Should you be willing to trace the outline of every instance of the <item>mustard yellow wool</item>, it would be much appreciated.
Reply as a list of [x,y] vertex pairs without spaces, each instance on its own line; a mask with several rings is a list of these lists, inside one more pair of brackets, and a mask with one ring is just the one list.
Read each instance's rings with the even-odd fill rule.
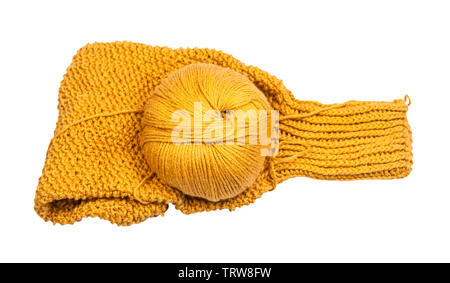
[[[202,117],[211,110],[215,117],[210,117],[212,122],[221,120],[223,111],[230,111],[269,110],[270,106],[264,94],[245,76],[230,69],[211,64],[203,64],[199,63],[186,66],[173,72],[155,88],[146,104],[143,120],[142,137],[142,149],[151,169],[163,183],[180,190],[187,195],[201,197],[211,201],[217,201],[234,197],[252,185],[263,169],[265,158],[261,153],[261,144],[247,144],[241,145],[235,142],[239,137],[233,138],[233,144],[227,144],[223,141],[227,134],[220,133],[224,138],[220,139],[221,143],[206,144],[204,140],[205,123],[201,124],[200,137],[190,134],[189,144],[173,144],[172,133],[178,121],[172,122],[172,116],[175,111],[183,110],[187,111],[188,117],[194,117],[194,103],[202,103],[201,111]],[[191,130],[191,122],[186,130]],[[244,131],[243,135],[248,134]]]
[[[74,223],[85,217],[99,217],[120,225],[130,225],[164,213],[171,202],[182,212],[189,213],[226,208],[230,210],[253,202],[277,184],[291,177],[302,176],[329,180],[388,179],[406,177],[412,166],[411,134],[406,115],[408,106],[403,99],[390,102],[362,102],[352,101],[340,104],[324,105],[317,102],[296,100],[277,78],[255,67],[245,65],[229,55],[211,49],[173,49],[126,42],[90,44],[79,50],[63,79],[59,93],[59,115],[54,137],[50,143],[44,168],[36,191],[35,210],[44,220],[64,224]],[[169,159],[158,150],[164,143],[167,132],[155,129],[155,122],[167,118],[151,107],[154,103],[171,110],[173,100],[190,98],[176,92],[181,97],[167,96],[174,88],[173,82],[163,80],[181,73],[195,63],[214,64],[208,66],[210,73],[227,72],[241,78],[236,82],[250,89],[249,94],[255,103],[243,104],[236,108],[273,109],[280,111],[279,134],[280,138],[279,153],[273,157],[256,156],[252,150],[258,147],[246,146],[233,153],[249,157],[251,161],[244,159],[230,161],[230,168],[218,161],[220,156],[211,154],[202,166],[193,164],[196,149],[203,156],[213,146],[193,145],[181,154],[173,149],[164,149]],[[211,169],[201,179],[197,179],[204,164]],[[190,92],[194,98],[204,98],[195,92]],[[182,177],[179,172],[188,172],[192,175]],[[230,176],[239,177],[230,183]],[[220,79],[223,88],[228,85]],[[214,88],[206,84],[207,91]],[[246,162],[250,165],[236,167]],[[261,92],[266,98],[257,97]],[[227,95],[239,95],[231,91]],[[170,88],[163,89],[166,83]]]

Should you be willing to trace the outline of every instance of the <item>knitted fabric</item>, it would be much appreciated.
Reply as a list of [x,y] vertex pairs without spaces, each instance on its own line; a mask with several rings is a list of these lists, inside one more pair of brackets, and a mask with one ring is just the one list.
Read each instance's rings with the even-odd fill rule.
[[[411,133],[406,114],[408,107],[403,99],[390,102],[361,102],[353,101],[342,104],[323,105],[317,102],[296,100],[277,78],[255,67],[246,65],[231,56],[216,50],[206,49],[174,49],[127,42],[89,44],[79,50],[68,69],[60,86],[58,110],[59,114],[54,137],[49,146],[44,168],[36,191],[35,210],[44,220],[62,224],[70,224],[87,217],[98,217],[120,225],[128,225],[141,222],[148,218],[164,214],[170,202],[185,214],[218,209],[233,209],[252,203],[264,193],[274,188],[276,184],[292,177],[301,176],[329,180],[388,179],[405,177],[410,173],[412,162]],[[185,195],[175,188],[165,185],[150,170],[141,150],[138,139],[141,128],[142,110],[153,89],[172,72],[184,66],[199,62],[210,63],[229,68],[246,76],[265,94],[272,109],[280,110],[280,148],[277,156],[267,158],[262,172],[252,186],[235,197],[215,202]]]

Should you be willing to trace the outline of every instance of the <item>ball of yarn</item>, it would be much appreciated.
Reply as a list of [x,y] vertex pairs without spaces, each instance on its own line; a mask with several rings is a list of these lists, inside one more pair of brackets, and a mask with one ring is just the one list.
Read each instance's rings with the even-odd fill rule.
[[[266,157],[261,154],[261,144],[248,144],[249,132],[244,130],[246,137],[245,144],[236,143],[236,128],[230,140],[230,135],[226,133],[224,125],[222,144],[211,134],[214,143],[205,142],[205,130],[211,130],[211,125],[204,121],[212,121],[230,121],[229,110],[234,113],[238,110],[245,112],[249,110],[270,110],[269,104],[264,94],[244,75],[227,68],[212,64],[196,63],[181,68],[169,74],[152,92],[145,106],[141,139],[142,150],[152,172],[156,173],[160,181],[190,196],[203,198],[214,202],[234,197],[252,185],[263,169]],[[174,130],[180,127],[181,119],[185,126],[193,126],[184,128],[176,136],[185,138],[179,143],[174,143]],[[198,124],[198,118],[203,118],[203,124]],[[249,127],[249,123],[245,123],[245,127]]]

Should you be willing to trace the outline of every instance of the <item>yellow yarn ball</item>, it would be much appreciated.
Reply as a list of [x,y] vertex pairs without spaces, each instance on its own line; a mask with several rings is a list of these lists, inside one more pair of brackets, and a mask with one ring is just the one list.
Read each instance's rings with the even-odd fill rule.
[[[252,185],[263,169],[266,157],[261,154],[261,144],[248,144],[248,132],[245,144],[220,144],[216,143],[210,144],[197,138],[203,137],[208,124],[204,123],[200,125],[202,136],[194,133],[199,128],[195,121],[200,112],[202,117],[207,116],[207,111],[216,110],[217,118],[223,117],[227,119],[226,111],[270,110],[269,104],[264,94],[244,75],[230,69],[211,64],[195,63],[181,68],[173,72],[156,87],[147,102],[144,110],[143,127],[141,135],[141,146],[146,159],[151,169],[163,183],[179,190],[187,195],[206,199],[210,201],[218,201],[234,197]],[[193,130],[188,133],[189,140],[184,139],[182,144],[173,143],[173,131],[180,124],[180,120],[174,119],[174,113],[181,110],[188,122],[184,125],[193,126]],[[195,110],[195,103],[201,106],[201,112]],[[192,119],[189,123],[188,115]],[[245,126],[250,127],[247,122]]]

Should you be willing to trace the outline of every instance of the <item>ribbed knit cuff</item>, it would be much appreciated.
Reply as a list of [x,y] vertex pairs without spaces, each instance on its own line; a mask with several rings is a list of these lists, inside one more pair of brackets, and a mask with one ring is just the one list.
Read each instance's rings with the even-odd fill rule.
[[[408,106],[404,100],[396,100],[392,102],[350,102],[339,105],[323,105],[316,102],[298,102],[286,119],[280,121],[280,149],[275,166],[277,177],[282,180],[296,176],[304,176],[319,179],[341,180],[364,179],[388,179],[405,177],[410,173],[412,164],[412,145],[411,131],[407,119]],[[308,117],[308,113],[318,113]]]

